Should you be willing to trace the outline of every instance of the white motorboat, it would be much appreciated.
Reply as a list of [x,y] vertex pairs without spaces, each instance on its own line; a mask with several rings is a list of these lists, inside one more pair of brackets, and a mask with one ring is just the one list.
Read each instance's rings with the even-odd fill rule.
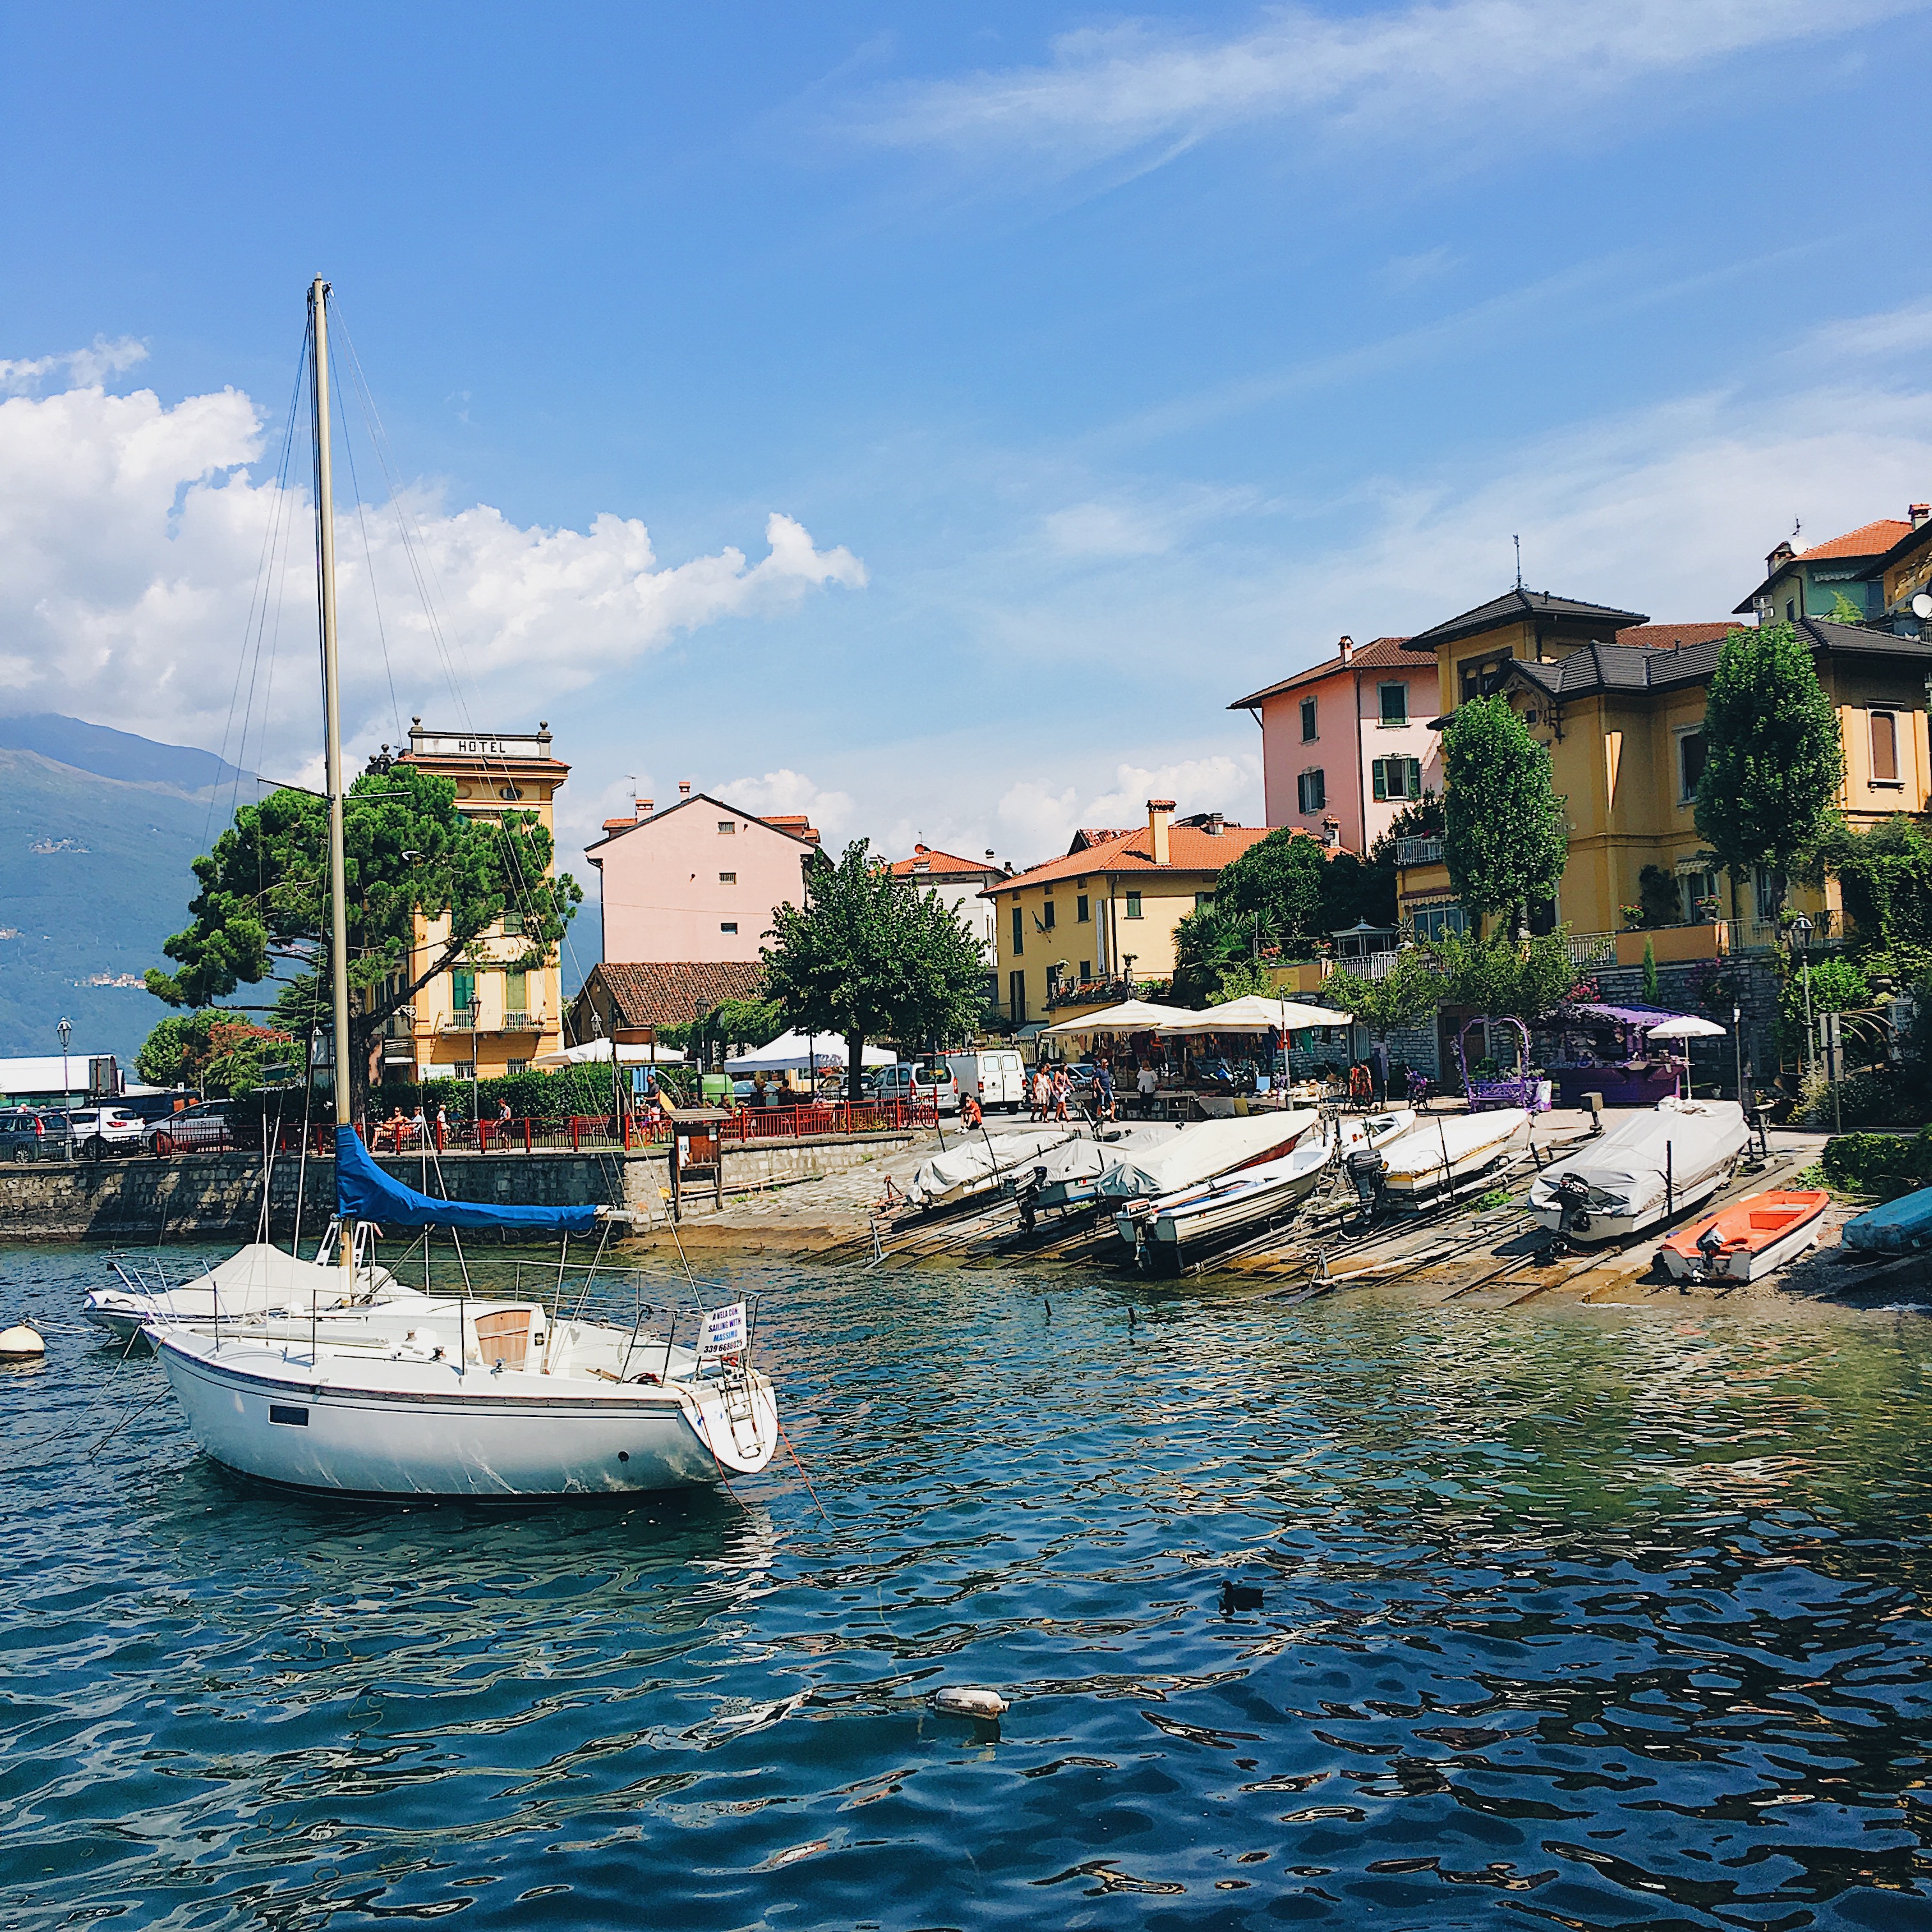
[[1103,1126],[1052,1149],[1006,1178],[1003,1185],[1007,1192],[1020,1192],[1036,1182],[1034,1207],[1065,1210],[1093,1206],[1100,1198],[1100,1179],[1113,1165],[1169,1144],[1184,1129],[1174,1124],[1134,1124]]
[[1728,1177],[1749,1142],[1749,1130],[1736,1101],[1664,1099],[1653,1108],[1637,1112],[1579,1153],[1543,1169],[1530,1190],[1532,1214],[1544,1226],[1577,1238],[1600,1241],[1628,1236],[1707,1199]]
[[907,1199],[915,1207],[927,1209],[956,1204],[998,1190],[1009,1177],[1022,1172],[1042,1155],[1072,1141],[1076,1131],[1070,1126],[1061,1126],[992,1136],[986,1134],[960,1138],[951,1148],[922,1163],[906,1185]]
[[[83,1314],[89,1322],[119,1339],[129,1340],[145,1328],[191,1324],[298,1324],[304,1334],[314,1321],[361,1320],[370,1308],[418,1304],[430,1299],[422,1292],[397,1282],[388,1270],[367,1261],[367,1227],[358,1229],[354,1264],[347,1284],[339,1268],[308,1260],[263,1242],[252,1243],[204,1273],[176,1286],[118,1258],[112,1264],[120,1285],[91,1291],[83,1300]],[[333,1230],[320,1244],[325,1255],[333,1245]]]
[[1257,1231],[1291,1213],[1315,1190],[1337,1155],[1391,1140],[1414,1122],[1414,1111],[1405,1108],[1379,1114],[1345,1116],[1326,1124],[1318,1133],[1306,1135],[1286,1157],[1239,1168],[1207,1182],[1154,1200],[1131,1200],[1116,1216],[1117,1232],[1132,1247],[1141,1264],[1179,1267],[1186,1250]]
[[1410,1202],[1478,1175],[1528,1144],[1531,1116],[1522,1108],[1504,1108],[1460,1115],[1438,1115],[1420,1119],[1380,1148],[1382,1192],[1399,1203]]
[[1152,1150],[1115,1160],[1101,1176],[1098,1189],[1102,1198],[1115,1200],[1156,1199],[1248,1166],[1285,1156],[1320,1119],[1313,1110],[1297,1109],[1255,1114],[1245,1118],[1210,1120],[1188,1126]]
[[256,1478],[302,1488],[373,1495],[521,1500],[710,1485],[764,1468],[777,1445],[778,1415],[771,1383],[746,1364],[742,1304],[730,1304],[722,1344],[676,1348],[658,1335],[552,1318],[541,1303],[465,1301],[436,1297],[418,1310],[370,1309],[362,1322],[332,1323],[311,1342],[176,1324],[151,1331],[163,1364],[198,1442],[213,1459]]

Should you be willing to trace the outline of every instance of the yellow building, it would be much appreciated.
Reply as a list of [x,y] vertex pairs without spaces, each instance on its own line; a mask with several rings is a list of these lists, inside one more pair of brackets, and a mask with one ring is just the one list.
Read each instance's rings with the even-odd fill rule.
[[[1774,930],[1774,884],[1764,876],[1748,881],[1734,914],[1729,881],[1715,873],[1694,824],[1694,794],[1703,762],[1702,724],[1708,688],[1728,626],[1652,626],[1638,614],[1519,590],[1408,639],[1407,648],[1436,655],[1442,713],[1472,697],[1501,692],[1551,753],[1555,788],[1568,801],[1569,861],[1553,905],[1537,910],[1539,928],[1566,922],[1575,935],[1613,934],[1624,924],[1621,908],[1639,902],[1640,872],[1654,866],[1673,880],[1684,921],[1740,922],[1712,939],[1712,948],[1768,944]],[[1796,623],[1840,720],[1847,768],[1840,802],[1854,825],[1870,826],[1898,812],[1922,812],[1932,780],[1926,721],[1932,646],[1916,639],[1806,617]],[[1461,922],[1437,839],[1406,839],[1399,846],[1399,918],[1425,938]],[[1828,902],[1794,890],[1789,903],[1815,914]]]
[[[555,956],[536,968],[522,968],[521,916],[512,911],[478,941],[471,962],[434,978],[392,1020],[382,1046],[383,1075],[390,1078],[490,1078],[522,1071],[538,1055],[562,1045],[561,971]],[[508,810],[534,813],[547,830],[554,830],[553,801],[570,768],[552,758],[547,723],[532,733],[479,734],[427,730],[418,718],[412,722],[408,750],[398,760],[448,776],[455,782],[457,808],[467,816],[497,820]],[[447,920],[421,920],[409,970],[412,980],[448,935]]]
[[1174,820],[1172,800],[1149,800],[1148,824],[1126,830],[1082,830],[1066,855],[1000,880],[980,895],[994,907],[998,981],[1004,1010],[1015,1025],[1048,1018],[1051,1008],[1107,1004],[1124,992],[1120,982],[1165,978],[1174,970],[1174,930],[1182,917],[1211,901],[1222,868],[1268,835],[1268,830],[1228,824],[1218,812]]

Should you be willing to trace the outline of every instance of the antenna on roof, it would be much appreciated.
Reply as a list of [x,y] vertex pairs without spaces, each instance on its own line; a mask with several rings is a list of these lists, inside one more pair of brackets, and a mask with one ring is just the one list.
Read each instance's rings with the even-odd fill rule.
[[1515,549],[1516,566],[1516,588],[1520,591],[1523,588],[1523,583],[1521,565],[1520,539],[1520,536],[1513,536],[1512,542]]

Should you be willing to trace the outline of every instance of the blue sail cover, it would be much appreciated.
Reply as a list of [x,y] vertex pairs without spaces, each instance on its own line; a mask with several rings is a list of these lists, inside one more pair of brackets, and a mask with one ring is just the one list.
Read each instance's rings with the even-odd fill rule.
[[335,1132],[338,1213],[344,1218],[400,1226],[443,1226],[471,1229],[514,1229],[578,1234],[595,1229],[598,1209],[592,1204],[556,1207],[520,1205],[499,1206],[436,1198],[412,1189],[380,1168],[353,1127],[338,1125]]

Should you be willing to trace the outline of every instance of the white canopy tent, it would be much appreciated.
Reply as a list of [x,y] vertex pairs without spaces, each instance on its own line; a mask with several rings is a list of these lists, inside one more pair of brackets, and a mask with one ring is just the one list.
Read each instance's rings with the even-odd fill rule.
[[1045,1036],[1084,1035],[1102,1032],[1124,1033],[1174,1030],[1172,1022],[1196,1017],[1190,1010],[1134,999],[1055,1023],[1042,1029]]
[[1682,1015],[1647,1028],[1648,1036],[1652,1040],[1670,1039],[1712,1038],[1726,1036],[1728,1030],[1720,1024],[1696,1015]]
[[1352,1024],[1352,1016],[1346,1012],[1293,1000],[1250,994],[1197,1012],[1184,1013],[1157,1028],[1161,1032],[1184,1036],[1220,1033],[1257,1033],[1272,1029],[1281,1034],[1316,1028],[1341,1028]]
[[596,1040],[539,1054],[530,1064],[538,1068],[555,1068],[590,1063],[610,1064],[614,1055],[619,1066],[685,1064],[686,1055],[677,1049],[657,1044],[640,1045],[617,1044],[607,1040]]
[[[810,1035],[794,1031],[784,1034],[762,1048],[724,1061],[725,1071],[734,1075],[808,1070],[814,1066],[843,1066],[848,1063],[844,1041],[835,1035]],[[895,1064],[896,1054],[884,1048],[868,1045],[863,1048],[862,1064],[867,1067]]]

